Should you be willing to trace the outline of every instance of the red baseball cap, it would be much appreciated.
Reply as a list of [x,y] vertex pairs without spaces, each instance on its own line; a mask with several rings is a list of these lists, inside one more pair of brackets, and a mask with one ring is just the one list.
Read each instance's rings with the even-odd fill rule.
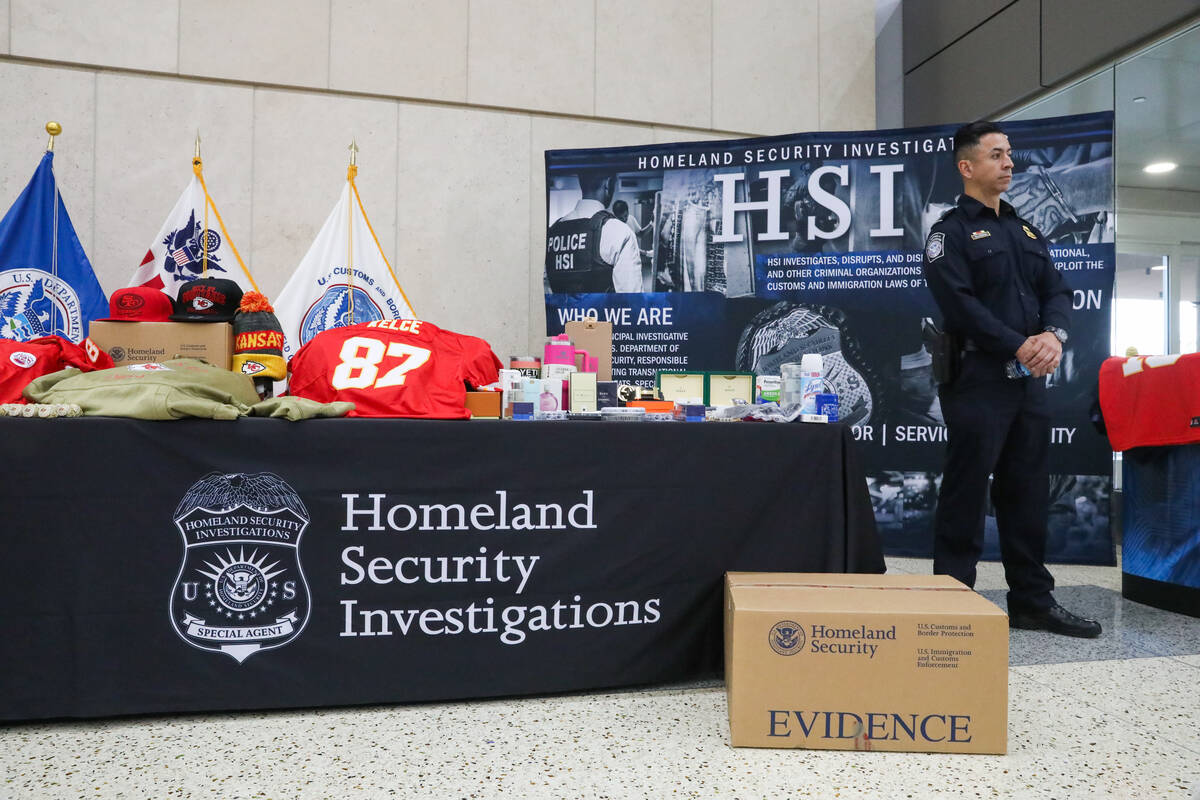
[[115,290],[109,299],[110,316],[100,321],[134,321],[157,322],[167,321],[173,310],[173,305],[170,297],[158,289],[142,286],[137,286]]

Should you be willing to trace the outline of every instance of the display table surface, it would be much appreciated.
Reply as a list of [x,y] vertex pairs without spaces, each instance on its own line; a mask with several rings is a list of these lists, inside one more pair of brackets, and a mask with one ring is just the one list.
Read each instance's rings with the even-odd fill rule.
[[884,564],[863,476],[849,430],[839,425],[741,423],[461,422],[349,419],[150,422],[108,418],[0,420],[2,538],[0,548],[0,719],[103,716],[133,713],[317,706],[515,695],[661,682],[715,674],[722,663],[721,586],[725,571],[883,572]]

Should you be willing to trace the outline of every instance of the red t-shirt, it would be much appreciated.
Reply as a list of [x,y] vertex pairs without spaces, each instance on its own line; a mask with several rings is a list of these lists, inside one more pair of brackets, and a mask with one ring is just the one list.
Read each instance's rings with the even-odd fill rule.
[[36,378],[74,366],[84,372],[112,368],[114,364],[112,358],[89,339],[77,344],[58,336],[47,336],[23,342],[0,338],[0,403],[26,403],[21,391]]
[[323,331],[303,346],[290,361],[289,393],[322,402],[345,401],[356,403],[350,416],[464,419],[471,417],[465,406],[465,382],[477,387],[497,381],[501,363],[485,340],[440,329],[427,321],[394,319],[355,324]]
[[1112,449],[1118,451],[1144,446],[1157,446],[1200,442],[1200,354],[1162,356],[1112,357],[1102,363],[1099,380],[1101,408]]

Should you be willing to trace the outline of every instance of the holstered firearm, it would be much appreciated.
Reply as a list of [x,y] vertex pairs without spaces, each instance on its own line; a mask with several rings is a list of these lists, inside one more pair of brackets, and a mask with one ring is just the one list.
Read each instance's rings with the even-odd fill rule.
[[962,338],[958,335],[941,331],[931,318],[924,318],[922,322],[922,338],[925,346],[932,358],[932,370],[935,381],[940,385],[952,383],[959,375],[961,368],[963,344]]

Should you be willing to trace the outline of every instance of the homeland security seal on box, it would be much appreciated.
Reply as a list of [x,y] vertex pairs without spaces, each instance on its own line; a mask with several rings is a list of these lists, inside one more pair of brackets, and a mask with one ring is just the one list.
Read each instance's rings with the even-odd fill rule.
[[311,608],[309,590],[299,562],[298,543],[310,517],[298,494],[274,473],[225,474],[213,472],[196,482],[186,493],[173,517],[185,542],[184,558],[170,597],[170,614],[173,628],[189,644],[197,648],[227,653],[240,663],[258,651],[282,647],[300,635],[308,620]]
[[802,651],[805,641],[804,627],[792,620],[782,620],[774,625],[769,632],[768,640],[772,650],[781,655],[790,656]]

